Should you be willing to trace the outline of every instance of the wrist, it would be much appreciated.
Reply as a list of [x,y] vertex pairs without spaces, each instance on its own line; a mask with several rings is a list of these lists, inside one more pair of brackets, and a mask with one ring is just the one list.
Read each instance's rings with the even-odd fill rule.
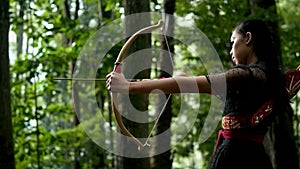
[[137,89],[136,88],[136,82],[129,82],[129,86],[128,89],[129,87],[128,92],[131,93],[135,93]]

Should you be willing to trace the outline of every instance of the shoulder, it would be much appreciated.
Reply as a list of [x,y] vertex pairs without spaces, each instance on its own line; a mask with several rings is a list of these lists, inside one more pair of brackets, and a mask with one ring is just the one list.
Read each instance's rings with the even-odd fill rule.
[[262,81],[266,80],[266,70],[264,65],[260,63],[256,64],[246,65],[237,65],[230,69],[222,73],[214,74],[207,75],[207,80],[208,78],[209,82],[213,81],[217,81],[221,79],[226,79],[226,82],[229,83],[237,82],[240,83],[240,82],[245,80],[248,81],[249,79],[264,80]]
[[266,79],[266,70],[264,65],[260,63],[256,64],[246,65],[237,65],[235,66],[231,69],[227,71],[226,72],[226,79],[232,79],[230,78],[237,79],[235,78],[241,79],[245,79],[252,78],[257,79],[255,78],[262,79]]

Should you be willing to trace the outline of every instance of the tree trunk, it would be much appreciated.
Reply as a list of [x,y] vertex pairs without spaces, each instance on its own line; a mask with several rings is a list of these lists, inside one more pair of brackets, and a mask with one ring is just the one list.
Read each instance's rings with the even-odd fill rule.
[[[170,147],[166,152],[157,155],[152,157],[151,162],[151,168],[170,169],[172,168],[171,150],[171,130],[170,129],[172,116],[171,105],[172,101],[170,99],[158,122],[157,127],[155,131],[155,135],[160,134],[164,132],[170,132],[166,135],[170,135],[170,137],[163,139],[165,140],[159,140],[156,136],[153,140],[154,154],[157,154],[159,146],[156,145],[161,144]],[[164,37],[162,36],[161,40],[162,48],[161,46],[163,52],[160,53],[160,73],[159,78],[167,77],[171,77],[173,73],[173,56],[170,56],[170,53],[174,53],[174,46],[172,37]],[[164,13],[168,14],[171,16],[175,13],[175,0],[164,0]],[[172,17],[170,17],[165,21],[170,21],[167,23],[165,23],[165,31],[169,35],[173,35],[174,29],[174,21]],[[159,95],[158,99],[157,104],[160,105],[165,102],[165,98],[169,96],[168,95],[161,97]],[[164,105],[156,107],[156,114],[160,113]],[[164,51],[171,51],[167,52]]]
[[[151,61],[151,57],[145,57],[147,56],[151,56],[151,51],[143,51],[143,49],[151,49],[151,37],[149,34],[145,34],[139,36],[131,46],[128,51],[127,56],[131,54],[135,54],[137,52],[142,51],[143,52],[143,56],[140,56],[138,60],[133,57],[127,57],[124,65],[123,70],[125,76],[132,75],[136,78],[150,78],[150,73]],[[128,130],[136,137],[145,138],[147,137],[148,129],[148,123],[139,123],[139,120],[143,119],[143,121],[148,120],[148,117],[142,116],[139,111],[147,111],[149,102],[148,95],[144,94],[130,94],[130,104],[135,108],[130,108],[131,106],[127,105],[122,105],[123,113],[130,115],[134,120],[130,119],[130,120],[123,118],[123,121]],[[150,25],[151,21],[149,14],[141,13],[144,12],[150,12],[150,5],[148,0],[123,0],[125,11],[126,16],[133,14],[136,14],[133,18],[130,15],[130,20],[127,16],[125,19],[125,33],[127,36],[135,32],[140,29]],[[117,168],[120,169],[133,169],[131,168],[145,169],[149,168],[150,164],[150,158],[133,158],[118,156],[117,159]],[[125,145],[126,140],[120,137],[120,145]],[[126,151],[126,147],[124,147],[121,151]],[[132,115],[136,108],[138,111]],[[141,71],[134,72],[139,69]]]
[[[74,128],[78,126],[80,124],[79,120],[77,116],[78,114],[80,117],[80,107],[78,99],[79,99],[77,87],[77,83],[75,80],[72,84],[72,95],[73,107],[73,111],[76,112],[76,113],[73,118],[73,126]],[[66,24],[69,24],[69,22],[72,22],[71,12],[70,5],[71,2],[67,1],[69,0],[64,0],[63,3],[63,15],[65,19],[66,17]],[[78,158],[80,157],[80,149],[76,147],[74,149],[74,159],[72,168],[75,169],[79,169],[82,167]],[[63,39],[64,45],[65,47],[69,47],[72,45],[73,41],[73,37],[68,37],[67,35],[63,34]],[[73,75],[73,71],[76,61],[77,60],[72,59],[69,64],[70,65],[69,68],[71,76]],[[76,0],[76,4],[74,16],[74,20],[78,19],[79,2],[80,1]],[[78,140],[73,140],[76,141]]]
[[[297,150],[296,145],[294,138],[293,121],[293,110],[289,107],[286,112],[281,112],[283,113],[278,114],[275,120],[271,126],[269,131],[266,136],[264,142],[266,150],[270,157],[273,165],[274,169],[299,169],[299,158],[297,154]],[[279,29],[277,20],[278,16],[276,10],[276,5],[275,0],[249,0],[249,4],[251,5],[251,11],[252,15],[262,18],[266,20],[268,25],[271,29],[275,43],[277,47],[278,51],[277,51],[280,62],[281,60],[281,54],[279,33]]]
[[23,50],[23,41],[24,25],[24,15],[25,5],[25,1],[19,1],[20,8],[19,17],[21,22],[20,22],[18,26],[17,43],[17,55],[18,59],[22,54]]
[[0,58],[1,62],[0,69],[0,123],[0,152],[1,156],[0,161],[0,168],[7,169],[15,169],[14,148],[13,134],[12,123],[11,100],[10,93],[10,88],[9,53],[9,42],[8,38],[9,26],[9,0],[1,0],[0,5],[0,33],[1,37],[0,42]]

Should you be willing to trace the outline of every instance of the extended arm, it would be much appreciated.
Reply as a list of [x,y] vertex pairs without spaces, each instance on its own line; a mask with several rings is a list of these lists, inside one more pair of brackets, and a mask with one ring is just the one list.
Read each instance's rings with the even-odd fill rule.
[[107,88],[115,92],[132,93],[146,93],[157,92],[159,91],[165,93],[211,93],[211,89],[210,84],[205,76],[189,77],[185,77],[179,76],[170,78],[166,78],[157,80],[145,80],[137,82],[129,82],[124,78],[123,74],[115,73],[110,73],[107,77]]

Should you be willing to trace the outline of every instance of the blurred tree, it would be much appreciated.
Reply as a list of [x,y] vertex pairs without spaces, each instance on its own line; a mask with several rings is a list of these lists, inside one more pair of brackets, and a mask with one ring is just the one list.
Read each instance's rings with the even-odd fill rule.
[[15,169],[14,146],[13,134],[12,123],[11,98],[10,91],[11,93],[10,81],[9,58],[9,23],[10,19],[9,12],[9,0],[4,0],[0,2],[0,37],[1,35],[0,44],[0,58],[1,62],[0,69],[0,123],[0,168],[7,169]]
[[[151,25],[151,20],[149,14],[139,14],[141,13],[150,11],[150,4],[149,0],[123,0],[125,16],[131,15],[131,17],[125,17],[125,33],[126,37],[127,37],[140,29]],[[142,69],[145,68],[149,68],[151,65],[151,57],[145,57],[140,60],[138,60],[133,57],[126,57],[126,66],[124,66],[123,71],[125,76],[134,75],[134,78],[143,79],[150,79],[150,69]],[[149,168],[150,160],[149,158],[133,158],[118,156],[117,161],[117,168],[124,169],[135,168],[144,169]],[[135,137],[142,138],[146,138],[149,129],[147,123],[137,123],[136,121],[142,120],[140,114],[136,114],[133,121],[127,120],[123,117],[123,122],[128,129]],[[144,94],[130,94],[131,105],[132,104],[134,108],[127,105],[123,105],[122,110],[124,110],[127,114],[132,113],[134,109],[141,111],[147,111],[149,102],[148,95]],[[143,34],[138,37],[133,43],[128,51],[126,55],[128,56],[133,53],[143,49],[147,49],[151,48],[151,34]],[[122,144],[131,140],[127,140],[121,138],[119,148],[122,148]],[[137,68],[142,68],[140,72],[133,72],[133,67]],[[151,52],[147,52],[145,55],[151,56]],[[125,149],[129,147],[123,147],[126,148],[119,151],[126,151]]]
[[[172,116],[172,97],[168,100],[165,99],[172,96],[169,95],[158,95],[157,98],[155,114],[160,115],[158,114],[162,113],[156,126],[154,135],[158,135],[162,133],[166,133],[167,132],[166,136],[170,136],[170,137],[164,137],[163,141],[160,137],[153,137],[153,148],[154,154],[158,154],[151,158],[151,168],[169,169],[173,168],[172,167],[171,146],[171,129],[170,131]],[[174,31],[174,20],[173,16],[175,12],[175,7],[176,3],[175,0],[164,0],[162,8],[163,8],[163,13],[169,14],[164,16],[165,20],[164,31],[167,35],[162,35],[160,40],[162,45],[161,46],[161,50],[160,55],[158,61],[158,65],[160,65],[160,69],[158,77],[163,78],[172,77],[173,73],[173,63],[170,64],[170,61],[173,62],[174,44],[173,37],[168,35],[173,35]],[[170,148],[166,151],[158,155],[159,149],[160,146],[157,145],[163,145]],[[165,109],[163,109],[165,105]]]

